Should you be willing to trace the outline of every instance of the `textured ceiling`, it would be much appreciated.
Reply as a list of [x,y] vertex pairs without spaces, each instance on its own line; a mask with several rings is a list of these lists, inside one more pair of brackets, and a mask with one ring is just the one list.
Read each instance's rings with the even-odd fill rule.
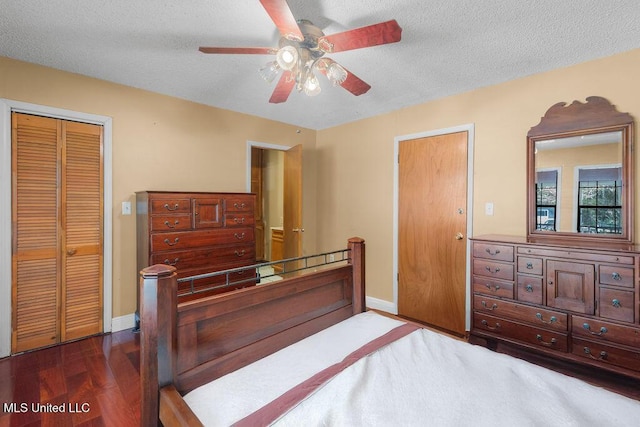
[[268,104],[273,87],[260,79],[257,69],[273,57],[258,55],[206,55],[198,51],[198,46],[259,47],[277,46],[278,32],[258,0],[0,0],[0,55],[198,102],[313,129],[322,129],[477,88],[634,49],[640,47],[640,8],[636,0],[544,0],[530,1],[494,0],[288,0],[295,17],[310,20],[329,34],[395,19],[403,29],[401,42],[328,55],[373,87],[366,94],[356,97],[339,87],[333,87],[320,75],[323,93],[313,98],[294,91],[285,104]]

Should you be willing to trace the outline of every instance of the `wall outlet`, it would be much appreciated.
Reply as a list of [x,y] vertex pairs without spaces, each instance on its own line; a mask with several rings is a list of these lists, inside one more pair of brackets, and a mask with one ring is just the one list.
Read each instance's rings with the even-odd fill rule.
[[132,211],[131,210],[131,202],[125,201],[126,202],[122,202],[122,215],[131,215]]
[[491,202],[486,202],[485,207],[485,215],[490,216],[494,215],[494,204]]
[[329,254],[329,262],[334,262],[335,260],[335,254]]

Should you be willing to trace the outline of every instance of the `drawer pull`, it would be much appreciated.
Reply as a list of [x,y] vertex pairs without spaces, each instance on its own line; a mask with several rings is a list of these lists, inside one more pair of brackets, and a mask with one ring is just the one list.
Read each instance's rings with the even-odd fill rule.
[[235,254],[236,256],[241,257],[245,255],[245,251],[244,249],[240,251],[237,251],[236,249]]
[[500,270],[500,268],[498,267],[495,268],[493,272],[489,266],[486,266],[485,269],[489,272],[493,274],[498,273]]
[[622,279],[621,275],[617,272],[613,272],[611,276],[612,276],[612,279],[618,281],[622,280]]
[[557,342],[556,338],[552,338],[549,342],[543,341],[543,337],[539,334],[538,335],[537,333],[536,338],[542,345],[549,346],[554,346],[558,343]]
[[168,259],[166,259],[164,260],[164,264],[174,266],[179,262],[179,258],[175,258],[173,262],[172,262]]
[[234,237],[239,240],[243,240],[245,238],[245,234],[244,232],[239,234],[238,233],[234,233]]
[[525,287],[525,291],[531,293],[533,292],[533,286],[531,284],[527,284]]
[[[500,285],[495,285],[493,291],[496,292],[501,288]],[[492,289],[492,285],[490,284],[486,284],[487,289],[491,291]]]
[[531,270],[532,269],[534,268],[532,263],[531,262],[527,262],[526,267],[526,268]]
[[599,353],[599,357],[594,357],[589,347],[584,347],[584,353],[594,360],[606,360],[608,356],[607,352],[606,351],[602,351]]
[[488,249],[487,247],[486,252],[492,256],[494,256],[500,254],[500,250],[498,249],[497,249],[494,251],[492,251],[489,247]]
[[536,318],[537,318],[542,322],[546,324],[552,324],[556,322],[557,322],[557,318],[554,316],[550,316],[552,317],[548,320],[550,321],[545,321],[541,313],[536,313]]
[[498,308],[497,304],[493,303],[491,307],[487,307],[487,303],[485,301],[481,301],[482,306],[487,310],[489,311],[493,311]]
[[245,222],[245,218],[243,217],[241,218],[233,218],[233,220],[236,224],[237,223],[243,224]]
[[174,211],[178,209],[179,209],[179,204],[177,203],[176,202],[172,208],[169,204],[165,203],[163,207],[170,211]]
[[493,327],[489,326],[487,321],[483,319],[481,322],[481,324],[485,326],[488,329],[493,330],[497,330],[501,328],[501,324],[498,322],[495,323],[495,327]]
[[179,242],[179,238],[177,236],[172,243],[168,238],[164,239],[164,243],[165,243],[170,246],[174,246],[175,245]]
[[616,308],[620,308],[621,306],[621,304],[619,300],[617,299],[613,299],[612,302],[612,306]]
[[608,331],[608,329],[607,328],[603,326],[601,327],[599,332],[595,332],[591,331],[590,325],[588,323],[584,323],[583,326],[583,328],[587,330],[590,334],[598,336],[601,336],[607,333]]
[[246,204],[244,203],[234,203],[234,207],[237,209],[244,209],[246,206]]
[[175,220],[173,226],[169,221],[165,221],[164,223],[168,228],[172,228],[172,229],[179,224],[179,221],[177,220]]

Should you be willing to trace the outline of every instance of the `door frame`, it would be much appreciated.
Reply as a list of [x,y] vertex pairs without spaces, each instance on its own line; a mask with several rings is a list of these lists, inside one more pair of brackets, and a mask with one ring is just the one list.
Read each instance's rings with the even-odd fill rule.
[[389,310],[394,314],[398,314],[398,276],[399,272],[398,261],[398,239],[399,195],[399,144],[404,141],[461,132],[467,132],[467,208],[466,271],[465,326],[466,331],[470,329],[470,257],[471,245],[468,237],[473,235],[472,231],[473,217],[473,156],[474,134],[474,124],[472,123],[452,127],[394,137],[394,172],[393,195],[393,303]]
[[11,124],[11,113],[15,112],[95,124],[103,126],[103,160],[104,164],[103,215],[103,332],[112,332],[112,298],[113,294],[112,271],[113,263],[112,248],[112,117],[79,112],[75,111],[0,98],[0,358],[11,355],[11,334],[12,326],[11,321],[12,303],[11,298],[12,270],[11,266],[12,260],[12,219],[11,214],[12,174],[11,139],[12,135]]
[[266,143],[259,142],[248,140],[247,143],[247,152],[246,161],[247,165],[246,170],[246,191],[251,193],[251,152],[252,148],[266,149],[282,151],[287,151],[293,147],[288,146]]

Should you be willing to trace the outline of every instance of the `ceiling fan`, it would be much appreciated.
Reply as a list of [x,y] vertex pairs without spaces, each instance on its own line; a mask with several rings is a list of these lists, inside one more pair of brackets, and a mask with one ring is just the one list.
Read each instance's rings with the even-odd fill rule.
[[275,24],[281,36],[278,47],[199,47],[200,52],[211,54],[244,54],[275,55],[276,59],[268,63],[259,70],[265,81],[272,82],[282,70],[281,76],[269,101],[271,103],[281,103],[286,101],[294,87],[312,97],[322,91],[315,72],[325,75],[333,85],[340,85],[348,91],[357,96],[367,92],[371,86],[331,59],[323,55],[390,43],[400,42],[402,30],[395,20],[388,21],[343,32],[325,36],[321,29],[306,20],[296,20],[285,0],[259,0]]

